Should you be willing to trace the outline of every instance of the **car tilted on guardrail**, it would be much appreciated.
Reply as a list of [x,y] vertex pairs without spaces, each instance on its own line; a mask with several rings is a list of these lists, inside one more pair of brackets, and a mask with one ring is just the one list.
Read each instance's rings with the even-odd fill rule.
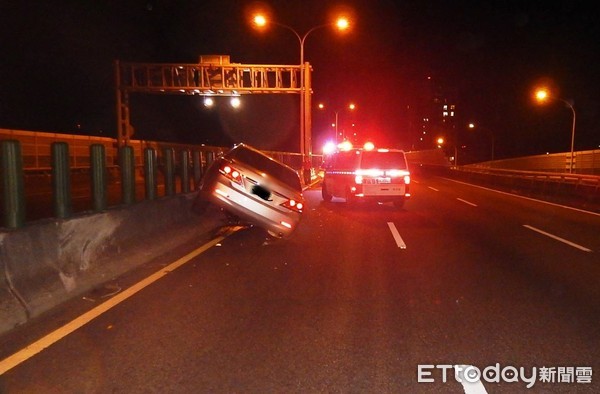
[[410,179],[410,174],[405,154],[402,150],[388,149],[350,149],[336,152],[327,158],[324,164],[324,172],[322,184],[322,198],[328,202],[334,197],[345,198],[349,204],[360,201],[392,202],[398,208],[403,207],[405,200],[410,197],[409,189]]
[[295,170],[246,144],[238,144],[222,156],[216,159],[204,175],[198,196],[197,206],[201,206],[210,201],[228,213],[268,231],[271,236],[278,238],[284,238],[290,236],[300,221],[305,203],[299,176]]

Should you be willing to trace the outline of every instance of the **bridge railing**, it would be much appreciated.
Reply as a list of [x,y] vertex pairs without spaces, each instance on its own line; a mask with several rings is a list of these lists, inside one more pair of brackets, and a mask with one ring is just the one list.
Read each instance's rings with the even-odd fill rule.
[[[77,212],[93,209],[101,211],[108,206],[126,204],[158,197],[158,187],[164,188],[163,194],[184,193],[197,188],[205,171],[214,159],[230,148],[224,147],[138,140],[131,140],[126,150],[118,148],[116,139],[111,138],[18,130],[0,129],[2,164],[0,168],[0,178],[3,186],[0,194],[2,226],[12,228],[22,226],[24,222],[49,217],[63,218]],[[317,177],[314,173],[303,171],[306,166],[300,153],[273,151],[264,152],[298,171],[304,184]],[[87,201],[78,200],[74,203],[71,197],[75,188],[80,193],[88,193]],[[316,154],[312,159],[312,167],[318,167],[322,157]],[[102,150],[102,159],[94,159],[92,150]],[[94,180],[91,175],[106,172],[108,177]],[[57,159],[56,145],[62,145],[60,151],[64,157]],[[58,167],[67,173],[57,175],[53,172]],[[38,206],[25,207],[25,200],[29,205],[46,204],[46,208]],[[66,180],[63,184],[56,184],[55,179]],[[43,195],[40,203],[34,195]],[[156,175],[146,175],[155,171]],[[99,186],[93,182],[102,182]],[[103,193],[100,189],[109,189]]]

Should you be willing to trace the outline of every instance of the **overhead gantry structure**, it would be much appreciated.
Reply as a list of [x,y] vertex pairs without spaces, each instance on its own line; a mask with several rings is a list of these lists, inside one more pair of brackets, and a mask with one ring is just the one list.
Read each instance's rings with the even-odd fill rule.
[[167,94],[210,96],[238,96],[248,94],[299,94],[302,102],[300,116],[300,152],[303,157],[312,156],[311,141],[311,68],[308,62],[303,65],[260,65],[231,63],[228,55],[200,56],[200,62],[196,64],[151,63],[130,63],[115,61],[115,76],[117,111],[117,137],[119,146],[127,146],[134,132],[131,123],[129,101],[130,93]]

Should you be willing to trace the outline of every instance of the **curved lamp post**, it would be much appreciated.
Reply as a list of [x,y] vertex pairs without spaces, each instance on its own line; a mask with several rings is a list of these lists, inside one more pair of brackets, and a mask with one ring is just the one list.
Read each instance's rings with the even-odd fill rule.
[[486,127],[483,127],[474,123],[469,123],[468,126],[470,129],[474,129],[479,128],[488,131],[490,135],[491,139],[491,161],[493,162],[495,158],[495,136],[493,132],[493,131]]
[[[335,22],[318,25],[311,28],[301,36],[293,27],[274,21],[268,20],[266,16],[262,14],[256,14],[253,19],[254,26],[263,27],[270,23],[271,24],[284,28],[292,32],[298,39],[300,47],[300,132],[300,151],[304,163],[306,154],[306,144],[305,140],[310,133],[310,130],[306,130],[307,109],[308,107],[305,102],[306,99],[305,84],[304,44],[307,38],[311,33],[318,29],[330,26],[335,26],[340,32],[349,28],[349,22],[347,18],[340,17]],[[310,144],[308,144],[309,154],[311,154]]]
[[[337,145],[339,134],[339,114],[340,110],[336,109],[335,111],[334,109],[335,117],[335,122],[333,126],[335,127],[335,141],[336,145]],[[345,108],[351,111],[353,111],[356,109],[356,105],[353,103],[351,103]],[[320,102],[319,107],[320,109],[324,109],[325,105],[321,103]],[[342,140],[344,139],[343,137]]]
[[545,89],[538,89],[535,93],[535,97],[538,102],[543,103],[550,99],[563,102],[569,107],[572,113],[572,122],[571,143],[569,173],[573,173],[574,151],[575,130],[576,120],[576,113],[573,104],[562,98],[551,96],[549,92]]

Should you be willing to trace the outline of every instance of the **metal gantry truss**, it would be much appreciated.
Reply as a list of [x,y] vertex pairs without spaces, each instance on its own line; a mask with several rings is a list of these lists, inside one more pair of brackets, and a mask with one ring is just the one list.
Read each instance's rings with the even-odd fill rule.
[[[137,63],[115,62],[115,76],[118,124],[117,129],[119,146],[127,145],[133,134],[133,128],[130,122],[129,93],[165,94],[177,94],[207,96],[234,96],[248,94],[300,94],[306,109],[310,109],[311,94],[302,94],[310,91],[310,65],[306,62],[303,68],[301,65],[260,65],[229,63],[229,56],[215,55],[217,56],[201,57],[199,64],[147,63]],[[300,115],[304,120],[304,130],[300,129],[300,154],[311,153],[311,119],[310,110],[305,110]],[[305,73],[303,79],[301,72]]]

